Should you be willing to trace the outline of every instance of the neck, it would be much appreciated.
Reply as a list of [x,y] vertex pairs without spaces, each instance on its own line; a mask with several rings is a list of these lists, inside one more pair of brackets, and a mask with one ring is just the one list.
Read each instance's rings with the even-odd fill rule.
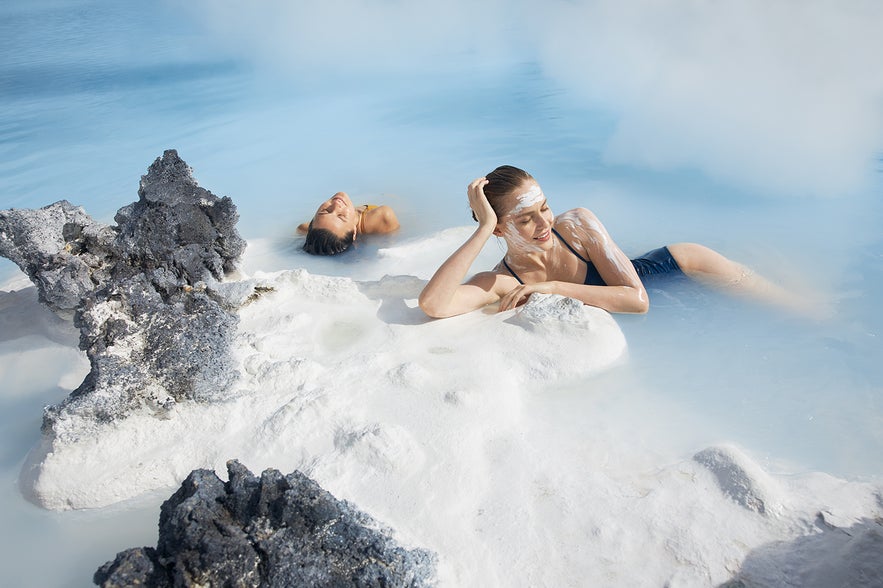
[[553,235],[553,247],[548,249],[544,249],[532,243],[525,243],[520,240],[513,242],[507,239],[507,251],[504,259],[510,266],[526,271],[545,269],[554,264],[559,250],[557,238]]

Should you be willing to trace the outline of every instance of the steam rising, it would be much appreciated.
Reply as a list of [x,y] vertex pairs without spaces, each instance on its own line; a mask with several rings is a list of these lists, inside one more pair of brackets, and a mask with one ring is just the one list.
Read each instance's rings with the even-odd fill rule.
[[200,6],[212,26],[263,62],[271,61],[301,75],[341,75],[383,73],[411,74],[484,65],[506,65],[525,60],[538,62],[544,74],[587,108],[607,110],[617,121],[604,150],[607,162],[660,170],[697,169],[714,177],[766,192],[836,196],[867,189],[883,144],[883,70],[877,63],[883,52],[883,4],[870,0],[841,3],[825,0],[774,2],[751,0],[708,2],[685,0],[618,2],[614,0],[528,0],[515,4],[493,0],[477,2],[329,0],[324,2],[292,3],[275,0],[251,3],[245,12],[239,2],[202,0]]
[[572,89],[589,101],[608,107],[620,116],[606,153],[609,161],[665,169],[695,166],[714,176],[776,191],[834,195],[862,188],[883,143],[883,70],[874,63],[883,52],[883,4],[862,1],[847,5],[824,1],[770,3],[757,0],[721,2],[691,2],[685,1],[622,3],[606,1],[561,3],[549,15],[546,29],[557,33],[546,36],[541,46],[542,60],[551,76],[567,81]]

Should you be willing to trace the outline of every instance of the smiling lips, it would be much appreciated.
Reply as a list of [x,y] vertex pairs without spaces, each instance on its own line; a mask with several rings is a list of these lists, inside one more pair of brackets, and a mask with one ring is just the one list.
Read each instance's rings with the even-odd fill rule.
[[548,241],[551,237],[551,230],[547,230],[542,234],[537,237],[533,238],[536,240],[541,242],[545,242]]

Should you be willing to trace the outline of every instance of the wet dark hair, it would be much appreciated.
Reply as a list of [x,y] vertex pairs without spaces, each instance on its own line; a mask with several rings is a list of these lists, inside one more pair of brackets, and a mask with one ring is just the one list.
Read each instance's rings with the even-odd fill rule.
[[312,255],[335,255],[345,251],[351,247],[354,241],[355,231],[349,231],[342,237],[338,236],[326,229],[314,229],[312,220],[308,227],[305,241],[303,246],[303,250]]
[[[534,179],[529,173],[519,168],[508,165],[501,165],[485,176],[489,183],[484,186],[484,192],[490,204],[498,218],[501,218],[504,212],[500,210],[500,203],[502,199],[511,194],[522,186],[525,181]],[[472,218],[477,221],[473,211]]]

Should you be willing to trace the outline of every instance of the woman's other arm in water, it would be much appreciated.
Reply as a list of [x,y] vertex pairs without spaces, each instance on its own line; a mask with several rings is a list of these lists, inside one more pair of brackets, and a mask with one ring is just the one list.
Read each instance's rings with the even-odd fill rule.
[[578,208],[562,214],[556,220],[556,228],[569,243],[582,246],[583,256],[592,261],[607,286],[589,285],[564,281],[552,281],[520,285],[501,297],[500,311],[513,308],[522,300],[534,292],[558,294],[580,300],[585,304],[598,307],[610,312],[627,313],[645,313],[649,308],[649,300],[645,289],[632,263],[614,242],[601,222],[592,212],[584,208]]
[[426,314],[434,318],[444,318],[472,311],[494,302],[500,298],[498,285],[503,277],[493,272],[483,272],[476,275],[466,283],[462,283],[471,266],[496,228],[496,215],[484,195],[483,188],[488,182],[484,177],[472,182],[467,189],[470,205],[480,225],[466,242],[451,255],[434,274],[419,296],[419,305]]
[[381,205],[376,208],[365,211],[362,216],[362,231],[366,234],[376,234],[389,233],[395,231],[400,227],[399,222],[392,208],[385,205]]

